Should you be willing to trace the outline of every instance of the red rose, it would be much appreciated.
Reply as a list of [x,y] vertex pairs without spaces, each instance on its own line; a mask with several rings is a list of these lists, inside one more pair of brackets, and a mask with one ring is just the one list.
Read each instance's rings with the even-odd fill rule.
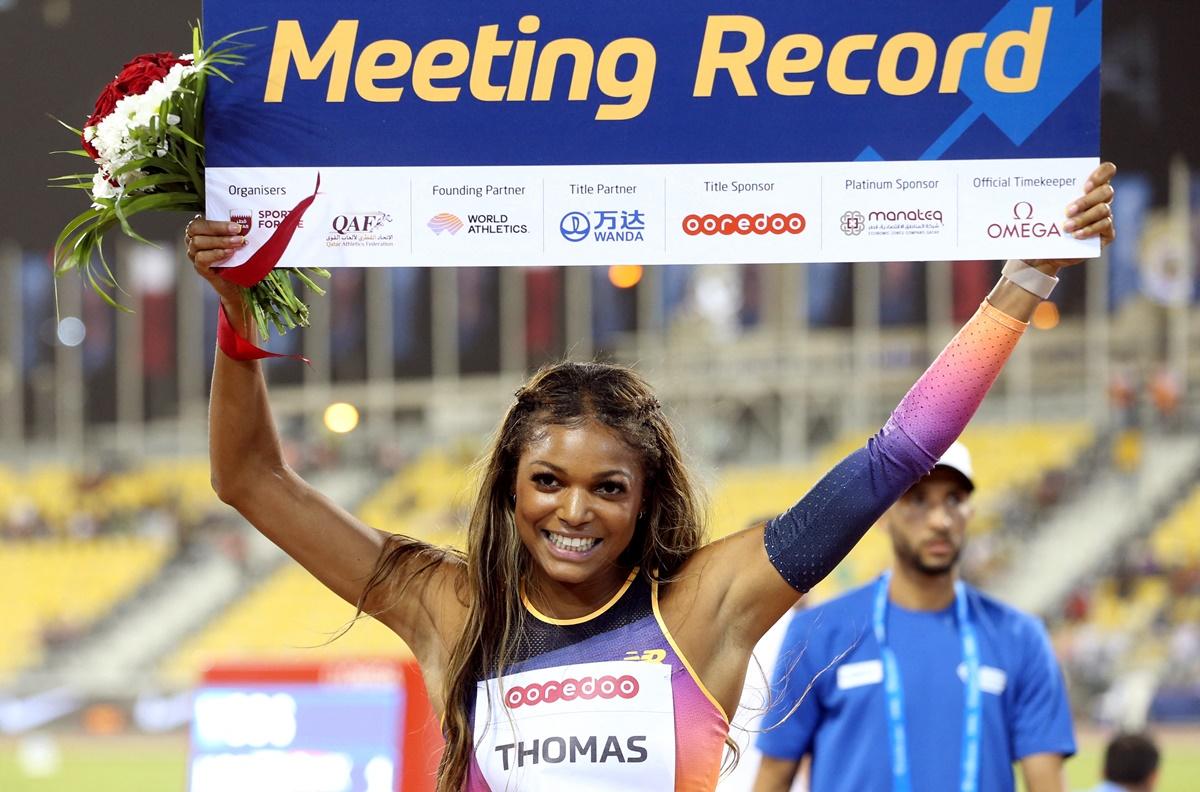
[[164,77],[173,66],[183,62],[170,52],[162,52],[141,55],[126,64],[116,78],[115,83],[122,96],[140,95],[146,91],[151,85]]
[[[106,85],[96,102],[93,114],[85,121],[84,128],[95,126],[112,112],[117,102],[124,96],[117,87],[115,80]],[[82,141],[83,147],[94,160],[98,157],[98,152],[86,139]]]
[[[119,100],[127,96],[139,95],[143,93],[154,83],[162,79],[174,65],[186,62],[179,59],[171,52],[141,54],[125,65],[122,70],[104,89],[97,101],[93,113],[84,124],[84,128],[96,125],[110,114]],[[86,139],[81,142],[84,149],[94,161],[98,156],[98,152]]]

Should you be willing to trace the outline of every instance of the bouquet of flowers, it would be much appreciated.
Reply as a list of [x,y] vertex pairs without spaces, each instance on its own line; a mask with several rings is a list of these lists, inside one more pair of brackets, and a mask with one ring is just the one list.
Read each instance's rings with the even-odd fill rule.
[[[78,270],[97,293],[114,308],[128,312],[109,291],[121,290],[103,254],[102,241],[106,233],[117,226],[129,237],[152,245],[131,227],[129,218],[147,211],[204,212],[203,102],[207,81],[212,77],[230,80],[221,67],[241,65],[245,58],[238,52],[250,45],[235,42],[236,32],[204,48],[198,26],[193,28],[193,53],[176,56],[168,51],[140,55],[125,65],[120,73],[104,88],[82,130],[59,122],[81,139],[82,149],[63,152],[92,160],[97,171],[52,178],[59,186],[87,191],[92,206],[71,220],[59,235],[54,248],[55,274]],[[269,322],[280,332],[308,324],[308,307],[294,294],[293,277],[323,295],[312,276],[329,278],[329,272],[316,268],[285,270],[272,268],[263,278],[242,285],[264,340]]]

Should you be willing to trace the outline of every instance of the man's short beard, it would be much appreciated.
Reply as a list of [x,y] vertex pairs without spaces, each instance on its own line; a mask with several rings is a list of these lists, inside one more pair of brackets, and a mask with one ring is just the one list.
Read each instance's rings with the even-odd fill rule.
[[922,574],[932,577],[948,574],[952,572],[958,562],[962,552],[962,546],[958,547],[951,558],[944,563],[936,565],[926,564],[922,559],[920,553],[905,541],[897,538],[894,542],[894,546],[897,557],[907,566]]

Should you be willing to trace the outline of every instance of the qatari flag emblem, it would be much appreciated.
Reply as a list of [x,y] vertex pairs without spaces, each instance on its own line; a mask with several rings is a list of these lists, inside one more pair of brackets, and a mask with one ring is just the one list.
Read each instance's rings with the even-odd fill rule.
[[241,234],[245,235],[249,233],[252,227],[252,214],[248,212],[243,213],[231,213],[229,218],[230,222],[237,223],[241,226]]

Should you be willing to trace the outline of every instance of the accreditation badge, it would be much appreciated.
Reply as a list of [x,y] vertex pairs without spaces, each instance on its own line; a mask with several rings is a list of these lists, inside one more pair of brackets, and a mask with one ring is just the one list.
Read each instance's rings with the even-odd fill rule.
[[513,674],[478,683],[475,711],[475,738],[477,763],[491,790],[596,791],[619,789],[660,792],[674,788],[675,744],[671,666],[663,664],[612,661],[555,667]]

